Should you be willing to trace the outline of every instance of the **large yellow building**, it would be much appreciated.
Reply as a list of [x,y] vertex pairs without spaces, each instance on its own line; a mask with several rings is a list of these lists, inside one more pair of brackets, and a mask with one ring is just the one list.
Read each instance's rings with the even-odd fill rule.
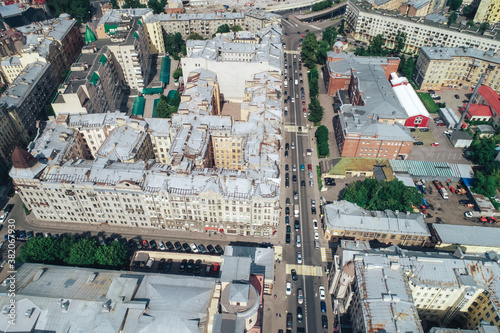
[[500,92],[500,59],[491,51],[486,52],[478,49],[466,47],[422,47],[415,67],[414,80],[419,88],[425,90],[431,89],[438,90],[445,86],[456,88],[469,89],[473,89],[479,80],[482,73],[487,74],[482,84],[489,86],[496,91]]
[[474,17],[474,22],[487,22],[491,24],[496,23],[500,21],[500,0],[481,0],[477,9],[476,13]]

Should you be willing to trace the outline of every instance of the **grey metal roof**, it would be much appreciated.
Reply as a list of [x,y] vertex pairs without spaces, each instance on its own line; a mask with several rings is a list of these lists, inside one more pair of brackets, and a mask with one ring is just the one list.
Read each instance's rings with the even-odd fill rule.
[[453,224],[432,224],[432,226],[443,243],[450,244],[464,245],[465,246],[469,245],[476,246],[500,248],[500,228],[496,228],[479,226],[451,225]]
[[221,313],[223,314],[217,314],[214,316],[214,320],[212,332],[215,333],[245,333],[245,323],[243,318],[240,318],[233,314]]
[[237,283],[231,283],[229,287],[230,288],[229,293],[229,301],[232,303],[244,303],[248,302],[249,298],[250,286],[249,284]]
[[471,143],[473,139],[472,138],[467,132],[463,131],[454,131],[451,136],[451,140],[452,142],[456,142],[458,140],[469,140]]
[[250,276],[250,267],[252,259],[250,258],[237,257],[222,255],[223,261],[221,269],[221,276],[220,278],[221,282],[246,281],[248,281]]
[[253,247],[230,245],[226,245],[224,254],[236,257],[242,257],[251,258],[252,261],[250,271],[251,274],[264,274],[265,279],[272,280],[274,279],[274,249],[270,248]]
[[20,15],[22,12],[19,7],[19,5],[18,3],[14,3],[16,4],[0,6],[0,15],[4,18],[5,18],[16,15]]
[[389,211],[368,211],[352,203],[343,200],[341,201],[334,201],[333,203],[325,205],[325,224],[332,230],[338,229],[363,231],[370,232],[378,232],[422,236],[431,236],[423,216],[419,213],[409,213]]
[[474,48],[466,47],[435,47],[423,46],[420,50],[421,53],[424,54],[432,60],[444,60],[442,59],[450,60],[454,57],[469,57],[486,61],[498,64],[500,64],[500,58],[495,56],[495,53],[490,51],[485,51]]

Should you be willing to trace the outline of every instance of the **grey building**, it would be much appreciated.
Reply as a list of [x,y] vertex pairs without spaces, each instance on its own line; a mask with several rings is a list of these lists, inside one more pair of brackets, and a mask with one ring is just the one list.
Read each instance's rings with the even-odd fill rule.
[[450,139],[454,147],[459,148],[465,148],[469,147],[473,140],[472,138],[467,132],[463,131],[454,131],[451,136]]

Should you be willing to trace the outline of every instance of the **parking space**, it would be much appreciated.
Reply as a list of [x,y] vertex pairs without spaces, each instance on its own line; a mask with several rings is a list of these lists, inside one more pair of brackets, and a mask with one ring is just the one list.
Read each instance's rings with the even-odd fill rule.
[[[429,181],[425,183],[427,191],[424,197],[430,206],[426,210],[427,213],[426,218],[426,223],[440,223],[460,225],[477,225],[482,224],[477,217],[471,218],[466,218],[464,215],[465,212],[475,210],[471,207],[466,207],[465,202],[469,200],[466,194],[461,195],[452,193],[449,189],[447,189],[448,195],[448,199],[443,199],[433,183]],[[450,185],[457,189],[457,183],[453,181]],[[498,227],[498,224],[488,224],[493,227]]]
[[216,255],[207,255],[191,253],[192,254],[185,253],[150,251],[139,251],[134,254],[130,267],[130,270],[134,271],[149,272],[166,273],[180,275],[199,275],[204,276],[217,277],[220,271],[221,257]]
[[[440,91],[436,91],[436,95],[440,96],[440,99],[435,101],[437,102],[446,103],[446,107],[457,111],[459,106],[460,108],[465,103],[467,103],[472,94],[472,92],[468,90],[460,89],[456,89],[443,87]],[[455,96],[457,94],[458,98]]]

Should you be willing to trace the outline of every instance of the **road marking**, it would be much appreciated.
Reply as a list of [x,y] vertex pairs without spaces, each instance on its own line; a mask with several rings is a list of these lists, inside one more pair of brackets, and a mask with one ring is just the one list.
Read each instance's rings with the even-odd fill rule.
[[295,50],[285,50],[287,51],[283,51],[286,52],[288,54],[300,54],[300,52]]
[[286,132],[296,133],[303,134],[307,135],[308,133],[308,129],[305,127],[307,126],[302,126],[302,131],[299,131],[298,128],[300,126],[288,125],[284,125],[284,128]]
[[288,264],[286,266],[286,270],[287,274],[291,274],[291,269],[295,269],[297,273],[297,275],[316,276],[323,276],[323,270],[321,266],[302,265]]
[[331,262],[333,261],[333,257],[332,250],[329,248],[320,248],[321,254],[321,258],[323,262]]

